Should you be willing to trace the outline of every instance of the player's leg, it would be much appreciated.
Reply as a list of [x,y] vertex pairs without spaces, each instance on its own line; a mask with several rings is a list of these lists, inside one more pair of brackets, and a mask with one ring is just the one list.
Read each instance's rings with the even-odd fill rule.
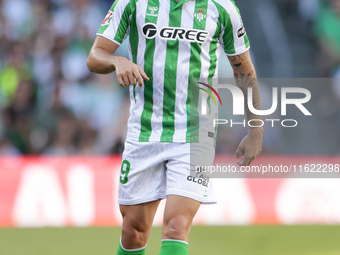
[[166,197],[166,191],[165,164],[161,155],[162,151],[159,147],[162,146],[158,143],[149,143],[126,141],[121,168],[118,197],[118,202],[120,206],[120,210],[123,218],[121,242],[117,254],[120,255],[127,254],[140,255],[145,254],[145,247],[157,208],[161,199]]
[[162,230],[162,243],[161,250],[159,255],[188,255],[188,239],[193,219],[200,206],[201,202],[186,197],[175,195],[168,195],[164,213],[164,216]]
[[188,255],[188,239],[193,219],[201,204],[215,203],[215,198],[211,182],[206,174],[196,170],[196,166],[207,166],[212,165],[214,156],[214,148],[212,144],[196,144],[174,143],[168,145],[167,155],[169,160],[166,165],[167,169],[167,200],[165,208],[162,233],[162,246],[159,255]]
[[120,210],[123,218],[122,231],[120,246],[118,249],[117,255],[130,254],[144,254],[144,250],[149,236],[155,214],[159,204],[160,200],[155,201],[136,205],[120,205]]

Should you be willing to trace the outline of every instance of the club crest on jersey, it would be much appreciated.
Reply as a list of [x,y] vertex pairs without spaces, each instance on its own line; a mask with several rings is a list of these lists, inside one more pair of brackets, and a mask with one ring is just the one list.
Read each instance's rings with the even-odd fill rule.
[[158,7],[153,6],[149,6],[148,9],[147,14],[145,15],[150,16],[156,16],[159,14],[155,12],[159,11],[158,10]]
[[207,16],[208,15],[204,14],[204,10],[200,9],[199,10],[198,8],[197,13],[194,13],[194,17],[200,22],[206,18]]
[[104,20],[101,25],[102,26],[109,25],[109,23],[112,17],[113,13],[112,11],[109,11],[104,19]]

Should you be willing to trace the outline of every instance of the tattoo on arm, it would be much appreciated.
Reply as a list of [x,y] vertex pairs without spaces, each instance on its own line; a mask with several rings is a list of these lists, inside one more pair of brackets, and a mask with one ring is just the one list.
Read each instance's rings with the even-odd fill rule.
[[255,70],[254,69],[247,73],[247,74],[243,72],[234,72],[235,82],[236,80],[236,85],[240,88],[245,92],[245,91],[248,87],[252,87],[256,85],[257,84],[257,80],[255,72]]
[[245,61],[249,56],[249,52],[247,52],[243,53],[236,56],[242,61]]
[[229,59],[231,63],[234,67],[239,67],[241,66],[243,61],[247,60],[249,56],[249,52],[248,52],[235,56],[233,56],[229,57]]
[[245,103],[246,115],[248,120],[253,119],[260,119],[260,116],[255,115],[250,111],[248,107],[247,100],[248,88],[252,88],[252,93],[253,105],[255,109],[260,110],[260,97],[256,73],[254,68],[251,62],[250,57],[249,51],[235,56],[228,56],[230,62],[233,67],[236,84],[243,92],[245,96]]
[[[234,75],[236,83],[236,84],[243,92],[246,98],[247,98],[248,90],[251,86],[252,90],[253,96],[253,104],[254,108],[260,110],[261,105],[260,102],[260,96],[257,79],[256,74],[254,68],[247,72],[249,73],[241,72],[235,72]],[[253,116],[253,115],[248,109],[248,107],[246,107],[246,114],[248,119],[260,118],[257,116]],[[247,106],[247,104],[245,101],[245,106]]]
[[237,57],[236,56],[232,56],[230,57],[229,58],[230,62],[233,63],[236,61]]

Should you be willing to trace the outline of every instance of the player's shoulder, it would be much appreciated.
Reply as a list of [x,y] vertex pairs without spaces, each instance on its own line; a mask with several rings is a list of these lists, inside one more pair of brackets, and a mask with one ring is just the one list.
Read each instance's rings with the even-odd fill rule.
[[221,8],[222,8],[230,14],[232,14],[236,12],[237,14],[238,10],[238,9],[234,1],[232,0],[209,0],[211,1],[216,5],[217,5]]
[[116,6],[122,6],[124,7],[128,5],[130,5],[136,0],[115,0],[112,6],[111,7],[111,11],[113,11]]
[[146,1],[144,0],[115,0],[110,10],[113,11],[116,7],[117,6],[118,8],[127,10],[129,12],[133,12],[136,8],[137,2],[142,1]]

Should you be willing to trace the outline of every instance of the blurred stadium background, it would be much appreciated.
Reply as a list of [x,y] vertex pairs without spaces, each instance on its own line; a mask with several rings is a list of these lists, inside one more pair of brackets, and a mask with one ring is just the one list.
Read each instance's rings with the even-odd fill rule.
[[[93,228],[100,226],[119,226],[121,221],[116,201],[116,197],[120,166],[120,154],[123,150],[129,106],[128,91],[119,86],[114,75],[99,75],[90,73],[86,66],[86,59],[98,28],[111,4],[112,0],[0,0],[0,254],[10,255],[27,254],[113,254],[119,237],[119,228]],[[286,130],[280,127],[266,130],[261,162],[265,164],[302,163],[340,163],[340,0],[234,0],[240,9],[251,43],[251,54],[260,78],[319,78],[318,85],[311,83],[313,117],[294,130]],[[219,202],[216,206],[202,207],[196,218],[190,241],[192,254],[205,254],[212,251],[217,254],[288,254],[331,255],[340,254],[340,246],[336,239],[340,233],[340,179],[256,179],[216,179]],[[233,162],[232,155],[247,129],[221,127],[217,141],[217,160]],[[154,228],[149,247],[150,254],[157,254],[160,228]],[[233,77],[227,58],[222,56],[220,67],[220,77],[227,78]],[[260,85],[262,100],[270,102],[270,83]],[[116,53],[127,56],[127,40]],[[160,225],[163,203],[155,219],[155,225]],[[40,227],[70,227],[75,226],[90,228],[44,228]],[[210,225],[237,225],[232,227],[214,226]],[[295,226],[301,224],[314,226]],[[320,226],[324,224],[336,226]]]

